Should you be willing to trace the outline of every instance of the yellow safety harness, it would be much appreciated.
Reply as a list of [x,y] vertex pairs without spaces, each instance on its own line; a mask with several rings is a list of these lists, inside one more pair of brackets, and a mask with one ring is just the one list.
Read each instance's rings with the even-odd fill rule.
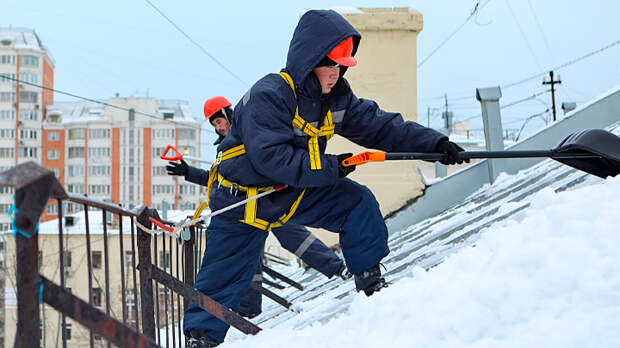
[[[295,114],[292,122],[293,126],[302,130],[305,134],[309,136],[308,144],[308,148],[310,159],[311,170],[322,170],[321,164],[318,137],[325,136],[327,140],[331,139],[334,134],[334,126],[330,109],[326,115],[322,126],[318,129],[303,119],[299,114],[298,106],[296,108]],[[241,144],[218,154],[215,162],[210,170],[208,183],[207,196],[208,203],[213,184],[218,181],[218,185],[231,189],[231,193],[240,191],[247,192],[247,198],[251,198],[262,192],[268,191],[274,188],[273,186],[262,187],[250,186],[245,186],[234,183],[224,178],[218,171],[218,167],[221,162],[245,154],[245,146]],[[305,188],[292,205],[288,213],[284,214],[275,222],[269,222],[256,217],[257,205],[257,200],[253,200],[247,203],[245,209],[244,219],[239,221],[267,231],[272,228],[281,226],[291,218],[297,209],[300,202],[305,192]],[[281,72],[280,75],[289,85],[296,97],[295,87],[291,76],[285,72]]]

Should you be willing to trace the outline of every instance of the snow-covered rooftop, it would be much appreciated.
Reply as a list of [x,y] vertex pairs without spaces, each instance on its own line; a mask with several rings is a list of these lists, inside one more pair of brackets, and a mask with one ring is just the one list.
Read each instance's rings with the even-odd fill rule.
[[[295,266],[283,267],[279,270],[306,286],[303,293],[290,287],[277,292],[294,304],[293,310],[288,310],[266,299],[263,305],[263,314],[252,320],[265,330],[255,337],[244,337],[232,328],[223,347],[373,347],[387,345],[391,347],[518,347],[529,346],[562,347],[620,347],[620,256],[616,247],[620,242],[617,220],[620,203],[620,177],[603,180],[549,159],[514,175],[502,175],[491,185],[486,185],[456,206],[389,236],[390,254],[383,261],[390,286],[369,298],[355,292],[353,281],[328,280],[313,270],[305,271]],[[609,129],[620,135],[620,124]]]
[[[48,115],[60,115],[62,120],[62,124],[80,123],[101,120],[105,115],[105,110],[106,104],[115,105],[107,100],[98,100],[94,101],[57,102],[47,107]],[[195,117],[191,111],[187,101],[170,99],[156,99],[157,108],[159,115],[151,115],[161,117],[163,122],[163,115],[170,113],[174,114],[173,120],[183,122],[200,122],[201,120]],[[136,109],[137,113],[143,111]]]

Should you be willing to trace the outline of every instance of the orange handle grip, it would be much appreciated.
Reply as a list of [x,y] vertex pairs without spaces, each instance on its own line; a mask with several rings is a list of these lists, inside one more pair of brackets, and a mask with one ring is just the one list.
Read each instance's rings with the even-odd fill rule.
[[174,232],[174,228],[170,226],[168,226],[159,221],[152,217],[149,217],[149,220],[156,225],[162,229],[163,229],[169,232]]
[[385,161],[385,152],[379,151],[374,152],[364,152],[353,156],[343,160],[342,165],[346,167],[354,165],[359,165],[364,164],[370,162],[376,162]]
[[[169,144],[161,155],[160,158],[164,160],[175,161],[179,160],[183,158],[183,156],[176,148]],[[169,150],[173,150],[174,153],[176,153],[176,155],[172,157],[168,156],[166,156],[166,154]]]

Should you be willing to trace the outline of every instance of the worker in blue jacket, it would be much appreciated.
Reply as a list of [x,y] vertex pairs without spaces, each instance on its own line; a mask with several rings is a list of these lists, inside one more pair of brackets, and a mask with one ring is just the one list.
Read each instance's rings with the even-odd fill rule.
[[[351,154],[325,154],[326,143],[334,134],[338,134],[362,146],[390,152],[445,152],[444,164],[463,163],[458,153],[463,150],[442,134],[413,122],[405,122],[400,114],[383,111],[373,100],[357,98],[344,76],[348,68],[356,65],[355,54],[362,36],[339,14],[331,10],[309,10],[300,18],[289,47],[286,66],[280,73],[268,74],[255,83],[235,107],[229,132],[218,148],[219,153],[210,173],[209,205],[213,211],[281,185],[289,185],[285,189],[233,209],[212,218],[209,227],[210,244],[195,283],[197,289],[224,305],[237,310],[241,297],[252,279],[268,230],[291,221],[300,225],[323,228],[339,234],[341,246],[348,270],[354,274],[356,289],[369,296],[385,286],[378,263],[389,253],[387,242],[387,229],[374,194],[367,188],[345,177],[356,168],[342,165],[342,161]],[[185,313],[183,330],[195,347],[211,347],[223,342],[229,325],[193,305]]]
[[[346,280],[350,276],[341,258],[306,228],[292,223],[271,230],[283,248],[294,254],[311,267],[330,278],[336,275]],[[204,105],[205,118],[210,122],[219,136],[214,144],[219,144],[228,133],[230,126],[229,118],[232,114],[231,104],[225,97],[217,96],[208,99]],[[238,311],[241,315],[251,318],[261,314],[262,297],[260,291],[255,289],[262,287],[262,268],[260,263],[252,280],[254,288],[250,287],[243,297]],[[179,162],[169,162],[166,168],[169,175],[175,175],[184,176],[187,181],[201,185],[208,185],[209,171],[188,165],[184,160]]]

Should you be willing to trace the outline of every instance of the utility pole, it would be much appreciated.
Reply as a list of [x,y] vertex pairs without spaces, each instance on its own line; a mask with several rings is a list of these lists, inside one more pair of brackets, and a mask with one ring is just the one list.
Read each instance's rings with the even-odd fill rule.
[[448,112],[448,104],[447,93],[444,94],[445,102],[445,110],[443,114],[443,117],[445,121],[445,128],[449,135],[452,131],[452,116],[453,116],[452,112]]
[[430,128],[430,106],[427,106],[427,127]]
[[552,101],[553,120],[555,123],[556,119],[556,114],[555,93],[555,84],[561,84],[561,80],[558,74],[558,80],[554,80],[554,73],[552,69],[549,73],[550,77],[550,81],[546,81],[545,77],[543,77],[543,81],[542,84],[545,85],[551,85]]

